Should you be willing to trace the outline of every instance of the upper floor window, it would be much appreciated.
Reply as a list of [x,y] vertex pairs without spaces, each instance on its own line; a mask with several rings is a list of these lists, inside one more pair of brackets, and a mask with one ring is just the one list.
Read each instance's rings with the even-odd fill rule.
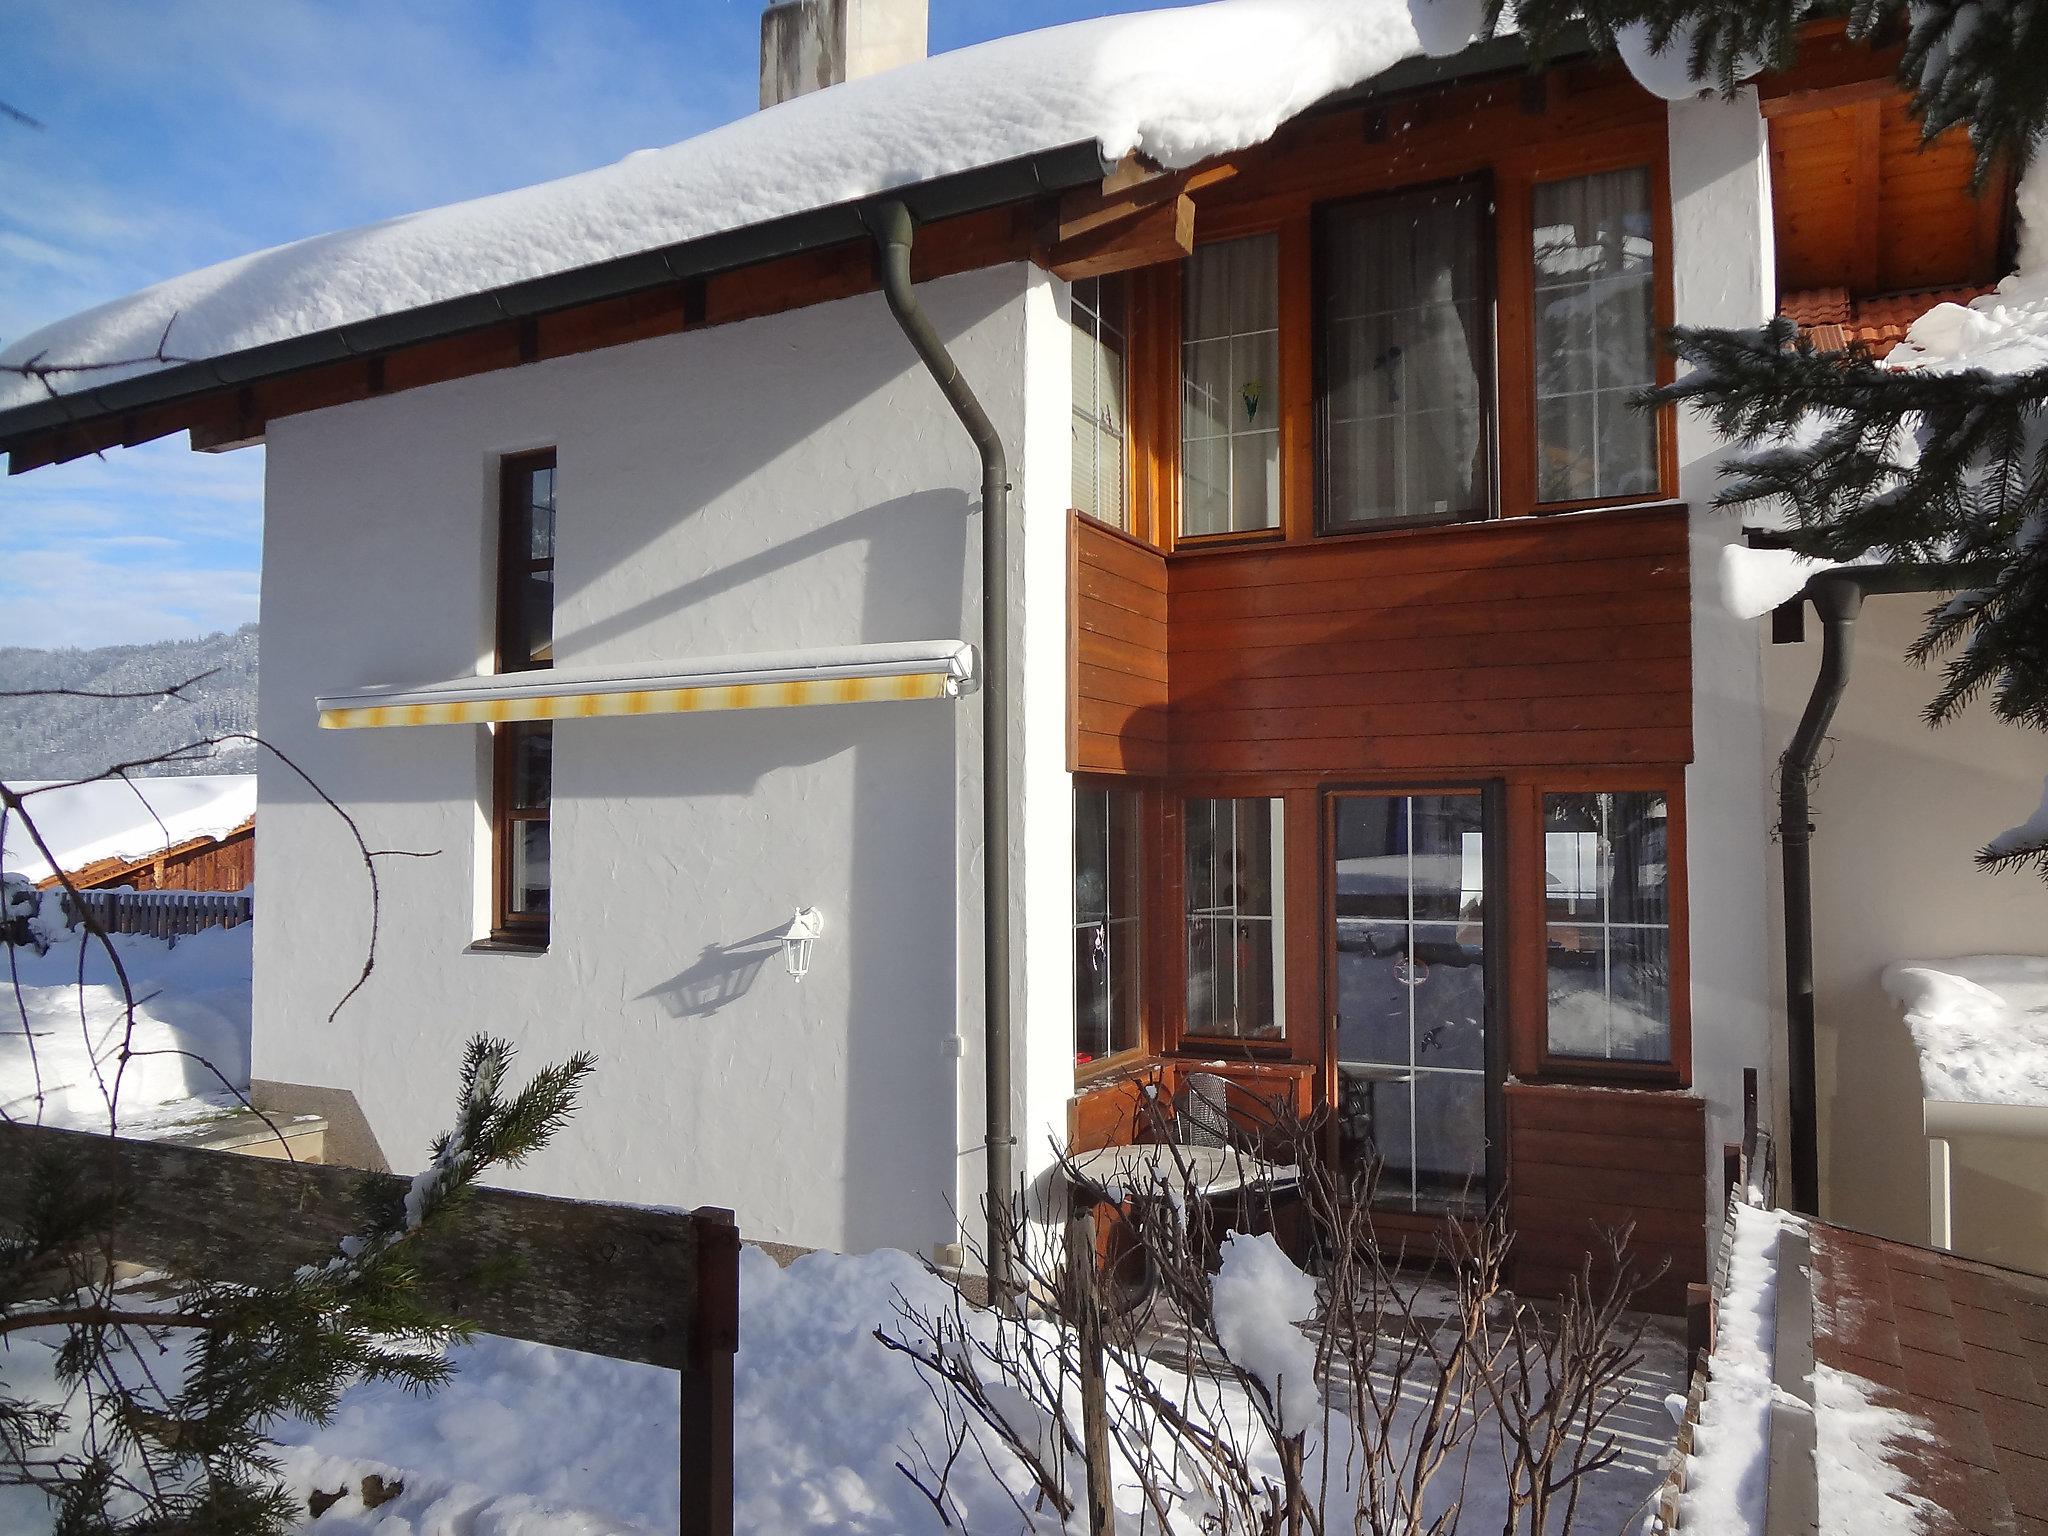
[[[542,946],[547,942],[551,892],[551,844],[552,722],[505,721],[493,726],[493,939]],[[556,464],[554,450],[508,457],[501,462],[496,659],[500,673],[548,668],[553,661]]]
[[1070,314],[1073,346],[1072,508],[1127,531],[1126,444],[1127,329],[1124,285],[1119,277],[1080,279],[1072,285]]
[[1075,919],[1076,961],[1075,1058],[1077,1066],[1138,1049],[1142,1041],[1141,847],[1138,793],[1077,785],[1075,792]]
[[1487,198],[1483,185],[1467,183],[1332,206],[1318,220],[1321,374],[1320,406],[1321,526],[1328,531],[1347,531],[1387,523],[1483,516],[1491,500],[1493,348]]
[[1199,246],[1185,263],[1182,345],[1181,465],[1181,534],[1194,536],[1277,528],[1280,524],[1280,422],[1278,238],[1266,234]]
[[1532,192],[1537,498],[1547,503],[1654,494],[1659,482],[1656,420],[1633,405],[1633,396],[1656,381],[1654,239],[1651,176],[1639,167],[1536,184]]
[[1283,800],[1276,798],[1204,799],[1185,802],[1186,1004],[1186,1035],[1278,1040],[1285,1035]]

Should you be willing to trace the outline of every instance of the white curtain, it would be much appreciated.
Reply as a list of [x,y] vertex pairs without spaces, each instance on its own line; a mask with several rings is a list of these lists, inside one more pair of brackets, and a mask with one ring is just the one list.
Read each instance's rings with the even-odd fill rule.
[[1269,234],[1197,247],[1186,264],[1183,328],[1182,451],[1182,532],[1193,536],[1279,526],[1278,262],[1276,237]]
[[1655,381],[1653,247],[1649,172],[1635,168],[1540,184],[1533,198],[1538,468],[1538,499],[1549,502],[1645,494],[1657,489],[1654,419],[1630,404],[1633,394]]
[[1326,525],[1340,527],[1392,520],[1466,515],[1483,509],[1487,500],[1485,381],[1489,343],[1485,284],[1486,242],[1483,196],[1473,186],[1352,204],[1329,211],[1324,226],[1324,432]]

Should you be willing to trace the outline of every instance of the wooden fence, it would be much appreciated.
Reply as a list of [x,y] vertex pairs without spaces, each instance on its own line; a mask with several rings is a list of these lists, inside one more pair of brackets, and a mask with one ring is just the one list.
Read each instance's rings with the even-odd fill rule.
[[[738,1342],[738,1235],[731,1212],[709,1207],[690,1212],[584,1202],[479,1188],[456,1228],[423,1241],[420,1259],[432,1303],[485,1332],[662,1367],[679,1372],[681,1521],[683,1536],[729,1536],[732,1529],[734,1359]],[[410,1181],[341,1167],[291,1163],[83,1133],[0,1123],[0,1223],[19,1225],[35,1154],[49,1147],[70,1148],[96,1183],[127,1190],[131,1202],[114,1240],[114,1256],[122,1262],[255,1284],[283,1280],[301,1265],[325,1262],[340,1239],[364,1225],[354,1194],[364,1178],[374,1179],[397,1198]]]
[[154,890],[100,889],[80,891],[76,897],[59,889],[55,893],[61,902],[67,928],[75,928],[88,913],[102,931],[112,934],[136,934],[161,938],[175,945],[176,939],[214,926],[232,928],[253,920],[253,897],[250,893],[189,890]]

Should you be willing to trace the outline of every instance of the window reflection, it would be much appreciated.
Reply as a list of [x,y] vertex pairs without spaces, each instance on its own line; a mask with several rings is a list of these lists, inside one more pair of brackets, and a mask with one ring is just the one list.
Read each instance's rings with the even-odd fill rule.
[[1187,1031],[1188,1035],[1278,1039],[1285,1034],[1284,975],[1280,936],[1282,925],[1282,801],[1278,799],[1194,799],[1185,803],[1186,851]]
[[1549,794],[1544,798],[1546,945],[1549,1050],[1554,1056],[1667,1063],[1671,1058],[1671,990],[1667,804],[1661,793]]

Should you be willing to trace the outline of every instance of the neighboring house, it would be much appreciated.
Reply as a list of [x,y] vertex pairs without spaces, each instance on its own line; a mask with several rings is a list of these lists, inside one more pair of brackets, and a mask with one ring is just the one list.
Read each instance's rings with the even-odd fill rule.
[[20,822],[11,818],[0,835],[0,863],[45,888],[58,884],[60,869],[78,889],[243,891],[253,885],[257,780],[254,773],[98,780],[50,785],[26,781],[10,786],[28,794],[28,810],[55,863],[35,845]]
[[[267,443],[262,710],[266,733],[356,818],[381,860],[376,967],[355,995],[372,909],[351,833],[300,779],[266,762],[254,1074],[277,1104],[322,1110],[358,1156],[413,1161],[440,1127],[463,1039],[507,1033],[537,1062],[588,1048],[601,1058],[586,1109],[536,1176],[565,1193],[733,1207],[751,1237],[950,1254],[993,1176],[1043,1182],[1054,1141],[1130,1136],[1145,1089],[1176,1091],[1191,1064],[1333,1118],[1328,1156],[1381,1155],[1384,1226],[1414,1232],[1511,1187],[1522,1284],[1558,1284],[1606,1221],[1673,1262],[1657,1300],[1704,1276],[1722,1147],[1738,1135],[1742,1069],[1772,1067],[1770,721],[1762,631],[1721,602],[1721,552],[1742,530],[1712,508],[1720,440],[1695,418],[1633,412],[1631,395],[1669,375],[1657,328],[1766,320],[1797,212],[1831,171],[1784,158],[1787,123],[1890,96],[1890,64],[1820,24],[1800,70],[1723,98],[1659,99],[1615,63],[1575,57],[1532,75],[1518,43],[1417,36],[1390,0],[1207,6],[1054,28],[852,81],[590,175],[233,262],[39,333],[7,356],[147,357],[158,347],[203,361],[5,391],[0,436],[15,470],[182,429],[202,448]],[[1996,277],[2000,210],[1980,212],[1962,160],[1931,158],[1900,219],[1979,232],[1909,279],[1923,289]],[[922,12],[849,0],[806,65],[773,56],[763,81],[819,78],[854,32],[921,52]],[[1820,258],[1861,262],[1855,221],[1807,232],[1800,287],[1850,286]],[[823,915],[800,982],[784,964],[796,909]],[[978,398],[987,422],[933,386],[913,339]],[[878,292],[905,237],[916,286]]]

